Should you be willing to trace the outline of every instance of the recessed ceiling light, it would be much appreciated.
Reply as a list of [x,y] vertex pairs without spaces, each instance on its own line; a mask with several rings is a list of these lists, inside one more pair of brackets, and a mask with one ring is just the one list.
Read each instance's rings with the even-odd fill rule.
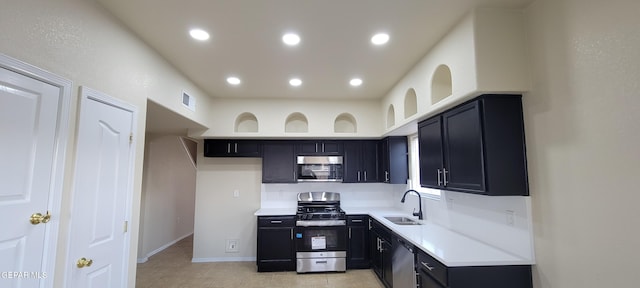
[[362,79],[358,78],[354,78],[352,79],[351,79],[349,83],[350,83],[351,86],[359,86],[363,83]]
[[242,82],[241,81],[238,77],[231,76],[226,79],[229,84],[234,85],[238,85]]
[[302,81],[298,78],[293,78],[289,80],[289,84],[292,86],[296,87],[301,85],[302,83]]
[[210,37],[209,33],[204,30],[200,29],[193,29],[189,31],[190,36],[195,39],[197,40],[204,41],[209,39]]
[[294,46],[300,43],[300,37],[296,34],[292,33],[288,33],[284,35],[283,34],[282,40],[284,43],[290,46]]
[[375,45],[381,45],[386,44],[389,40],[389,35],[385,33],[377,33],[379,34],[375,34],[371,39],[371,42]]

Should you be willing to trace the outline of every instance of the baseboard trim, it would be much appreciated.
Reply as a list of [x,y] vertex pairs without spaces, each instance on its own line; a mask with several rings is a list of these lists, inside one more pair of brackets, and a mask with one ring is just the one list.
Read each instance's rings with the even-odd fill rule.
[[192,258],[192,262],[194,263],[215,262],[254,262],[256,261],[256,257],[214,257],[210,258]]
[[150,257],[164,250],[182,240],[194,234],[191,232],[186,235],[182,236],[177,239],[162,246],[148,253],[145,257],[137,259],[138,263],[144,263],[148,261]]

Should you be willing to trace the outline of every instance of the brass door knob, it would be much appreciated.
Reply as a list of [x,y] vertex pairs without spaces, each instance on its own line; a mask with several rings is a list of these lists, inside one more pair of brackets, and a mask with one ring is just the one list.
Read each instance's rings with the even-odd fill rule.
[[42,223],[46,223],[50,221],[51,216],[48,210],[46,213],[46,215],[42,215],[41,213],[35,213],[31,215],[30,220],[31,224],[36,225]]
[[77,263],[77,267],[79,268],[88,267],[92,265],[93,261],[92,259],[86,259],[85,257],[81,257],[83,258],[78,259]]

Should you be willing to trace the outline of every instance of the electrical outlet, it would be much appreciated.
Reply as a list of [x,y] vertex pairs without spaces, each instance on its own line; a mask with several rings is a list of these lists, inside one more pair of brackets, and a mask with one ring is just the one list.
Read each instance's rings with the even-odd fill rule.
[[454,202],[453,198],[448,198],[446,199],[447,207],[449,210],[453,210],[454,206]]
[[515,222],[515,211],[511,210],[507,210],[505,211],[506,215],[506,221],[507,225],[512,226],[514,226]]
[[239,252],[238,244],[238,240],[236,239],[227,239],[226,242],[226,246],[225,250],[226,252],[235,253]]

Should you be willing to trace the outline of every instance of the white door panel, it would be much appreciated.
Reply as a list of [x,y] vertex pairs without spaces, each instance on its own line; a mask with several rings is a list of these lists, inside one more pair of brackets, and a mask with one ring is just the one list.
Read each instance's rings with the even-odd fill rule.
[[[71,270],[71,287],[123,287],[126,282],[128,254],[128,238],[125,229],[125,222],[127,221],[131,191],[133,146],[130,139],[135,117],[135,110],[130,107],[124,107],[111,103],[109,97],[83,87],[78,134],[75,183],[72,209],[70,250],[68,262]],[[78,268],[75,262],[81,258],[91,259],[92,265]]]
[[35,274],[8,279],[0,279],[0,287],[41,287],[45,249],[46,223],[32,225],[29,220],[32,213],[46,214],[53,189],[53,172],[56,161],[56,144],[59,121],[58,116],[61,106],[62,97],[60,88],[8,70],[0,67],[0,219],[3,219],[0,226],[0,272],[31,272]]

